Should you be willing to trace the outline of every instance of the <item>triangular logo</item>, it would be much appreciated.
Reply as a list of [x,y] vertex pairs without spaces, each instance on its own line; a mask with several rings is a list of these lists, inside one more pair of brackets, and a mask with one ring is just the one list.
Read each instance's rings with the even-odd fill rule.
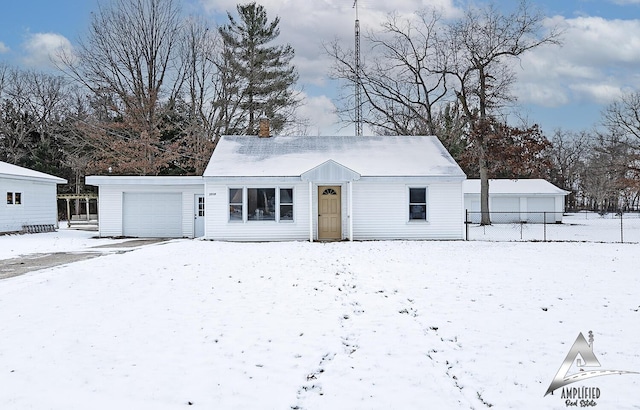
[[[601,367],[600,363],[596,357],[593,350],[593,332],[589,330],[589,341],[587,341],[581,332],[579,334],[547,390],[545,396],[559,388],[572,383],[600,376],[611,375],[632,374],[636,372],[613,370],[600,370],[596,371],[592,370],[584,371],[582,367]],[[568,374],[574,362],[579,371],[576,373]]]

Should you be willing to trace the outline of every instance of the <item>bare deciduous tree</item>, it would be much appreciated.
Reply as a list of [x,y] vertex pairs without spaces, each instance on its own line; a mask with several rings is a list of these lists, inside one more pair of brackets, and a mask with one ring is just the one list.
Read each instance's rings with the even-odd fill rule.
[[581,176],[586,164],[587,157],[592,147],[591,141],[593,137],[585,131],[577,132],[571,132],[559,129],[554,132],[551,141],[552,146],[549,152],[550,159],[553,165],[550,170],[550,176],[551,182],[560,187],[572,193],[565,197],[565,205],[567,209],[578,209],[577,195],[580,188]]
[[114,138],[114,148],[120,152],[129,151],[133,156],[127,164],[121,164],[121,171],[135,172],[143,174],[156,174],[170,161],[171,151],[164,148],[161,139],[161,103],[175,98],[182,82],[182,69],[176,50],[182,22],[177,0],[114,0],[107,4],[101,3],[97,12],[93,14],[87,38],[80,41],[74,55],[62,54],[61,59],[64,70],[99,97],[107,96],[113,103],[109,108],[117,113],[130,133],[123,138]]
[[180,45],[180,57],[183,62],[185,92],[188,100],[183,103],[187,107],[183,126],[181,131],[184,135],[180,142],[183,147],[185,161],[198,175],[203,172],[220,135],[216,129],[217,108],[214,102],[218,97],[219,84],[217,60],[221,49],[219,37],[216,30],[211,28],[209,24],[203,19],[194,17],[186,20]]
[[[437,118],[455,100],[465,124],[459,124],[451,131],[465,131],[468,145],[476,147],[481,181],[482,224],[490,224],[488,208],[489,169],[487,147],[487,142],[500,133],[500,122],[496,119],[500,109],[513,100],[510,89],[515,77],[510,65],[513,60],[530,50],[545,44],[559,44],[560,31],[553,28],[547,30],[543,27],[544,15],[531,7],[526,0],[521,0],[515,11],[505,15],[493,5],[478,7],[471,3],[467,4],[462,17],[450,20],[441,19],[437,12],[423,11],[412,20],[402,20],[392,15],[383,26],[380,34],[370,34],[365,37],[369,42],[371,56],[358,74],[353,51],[345,51],[336,42],[324,48],[334,60],[332,75],[349,83],[349,90],[360,80],[365,100],[363,120],[381,133],[410,134],[422,133],[435,134],[443,130],[437,127],[441,120],[448,121],[447,117]],[[353,109],[353,99],[347,94],[342,111],[346,113]],[[447,135],[442,140],[454,146]]]
[[533,9],[526,0],[521,0],[517,8],[513,13],[505,15],[492,4],[479,8],[469,6],[460,20],[448,26],[442,47],[446,53],[446,59],[441,70],[454,79],[455,94],[470,124],[473,135],[477,137],[478,156],[481,185],[481,224],[490,224],[488,193],[489,189],[489,166],[484,137],[485,133],[495,133],[490,124],[490,117],[497,115],[497,110],[513,98],[509,91],[514,78],[508,62],[530,50],[545,44],[558,44],[560,33],[557,29],[543,30],[544,14]]
[[[67,93],[65,81],[61,77],[34,71],[24,71],[6,67],[0,71],[0,80],[3,84],[0,90],[0,144],[2,148],[2,159],[12,163],[27,165],[29,161],[40,162],[44,165],[40,169],[46,168],[47,158],[37,158],[46,154],[46,147],[53,147],[58,143],[53,140],[59,137],[61,132],[61,123],[66,115]],[[56,148],[51,148],[50,157],[55,154]]]
[[445,74],[436,72],[439,58],[436,35],[440,21],[439,13],[427,10],[416,13],[415,18],[404,19],[392,13],[384,23],[380,33],[371,32],[364,37],[369,46],[367,58],[363,58],[359,73],[356,69],[354,51],[342,48],[337,40],[325,46],[325,51],[334,61],[331,71],[332,78],[346,80],[348,93],[342,96],[341,107],[338,112],[345,121],[353,121],[354,96],[352,92],[359,78],[362,93],[365,99],[363,121],[381,134],[411,135],[422,134],[435,135],[434,110],[447,94]]

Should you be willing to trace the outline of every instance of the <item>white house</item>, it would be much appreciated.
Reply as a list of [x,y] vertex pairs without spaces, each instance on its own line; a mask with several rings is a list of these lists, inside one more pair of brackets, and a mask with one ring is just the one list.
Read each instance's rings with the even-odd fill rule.
[[[564,210],[564,197],[570,193],[561,189],[543,179],[491,179],[489,183],[489,209],[492,223],[507,223],[520,222],[541,223],[545,221],[549,223],[561,223]],[[476,223],[480,222],[480,179],[469,179],[464,182],[464,205],[469,214],[469,221]]]
[[99,187],[98,213],[99,217],[99,235],[105,237],[120,236],[143,237],[199,237],[204,235],[204,186],[202,177],[196,176],[86,176],[86,184]]
[[0,232],[16,232],[26,230],[52,230],[57,227],[58,222],[57,207],[57,184],[67,184],[66,180],[55,176],[0,161],[0,192],[5,195],[6,201],[0,208]]
[[208,239],[236,241],[414,239],[464,239],[464,215],[462,183],[466,176],[436,137],[353,137],[337,136],[319,137],[281,136],[262,138],[255,136],[224,136],[220,140],[202,177],[144,177],[90,176],[86,178],[87,184],[99,186],[100,236],[181,237],[204,237]]
[[303,240],[462,239],[464,235],[464,217],[462,183],[466,176],[437,138],[432,136],[326,136],[318,137],[280,136],[261,138],[254,136],[225,136],[219,142],[204,173],[206,219],[205,237],[210,239],[240,241]]

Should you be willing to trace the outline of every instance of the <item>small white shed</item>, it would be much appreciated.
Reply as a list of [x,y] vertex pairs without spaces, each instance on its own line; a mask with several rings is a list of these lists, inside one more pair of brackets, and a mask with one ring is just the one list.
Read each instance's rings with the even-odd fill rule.
[[204,188],[202,176],[86,176],[86,185],[99,186],[99,201],[98,205],[99,223],[99,235],[103,237],[159,237],[164,238],[199,237],[204,235]]
[[5,196],[6,201],[0,208],[0,232],[16,232],[38,228],[34,230],[51,230],[58,227],[57,202],[57,184],[66,184],[67,180],[44,173],[0,161],[0,192]]
[[462,182],[467,177],[435,136],[324,136],[320,137],[298,136],[280,136],[260,138],[255,136],[223,136],[219,142],[204,173],[206,208],[205,237],[210,239],[240,241],[315,240],[456,239],[464,239],[464,216]]
[[[561,223],[564,210],[564,198],[569,192],[561,189],[543,179],[491,179],[489,183],[489,209],[492,223],[511,223],[518,222],[541,223]],[[480,223],[480,179],[469,179],[464,182],[464,196],[465,208],[469,213],[469,222]]]

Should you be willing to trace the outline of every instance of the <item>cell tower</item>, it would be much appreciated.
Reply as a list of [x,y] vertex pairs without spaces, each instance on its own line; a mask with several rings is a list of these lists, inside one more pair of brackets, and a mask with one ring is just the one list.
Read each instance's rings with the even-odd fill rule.
[[353,8],[355,8],[356,15],[355,24],[355,81],[355,132],[356,136],[362,136],[362,103],[361,98],[360,57],[360,27],[358,15],[358,6],[357,4],[358,0],[354,0]]

